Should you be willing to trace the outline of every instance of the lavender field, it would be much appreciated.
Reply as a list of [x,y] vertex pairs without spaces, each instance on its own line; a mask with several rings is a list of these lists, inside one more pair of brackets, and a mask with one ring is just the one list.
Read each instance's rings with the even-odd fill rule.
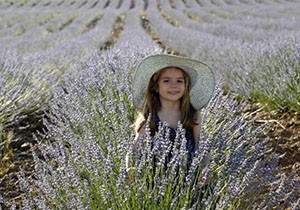
[[[300,209],[300,16],[300,0],[0,0],[0,209],[209,209]],[[137,163],[135,172],[127,173],[125,166],[126,153],[130,153],[134,137],[133,124],[136,115],[131,99],[131,80],[137,64],[146,56],[160,53],[187,56],[207,63],[214,71],[218,84],[213,98],[208,106],[201,111],[203,118],[199,151],[188,170],[184,167],[186,151],[183,147],[173,152],[175,157],[167,171],[158,166],[159,173],[153,173],[151,161],[154,157],[163,160],[166,154],[147,146],[141,153],[141,161]],[[203,158],[208,152],[212,154],[212,160],[209,166],[200,169]],[[154,140],[163,143],[168,136],[162,128]],[[178,128],[178,136],[182,135],[182,130]],[[209,187],[205,183],[209,176]]]

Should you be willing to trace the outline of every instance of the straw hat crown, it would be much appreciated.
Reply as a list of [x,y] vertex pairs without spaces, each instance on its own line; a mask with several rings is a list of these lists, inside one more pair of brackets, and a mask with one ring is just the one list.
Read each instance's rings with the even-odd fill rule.
[[191,79],[190,92],[190,97],[191,103],[196,110],[203,108],[208,103],[212,96],[215,86],[215,80],[213,71],[208,67],[208,65],[200,61],[184,57],[164,54],[159,54],[146,57],[140,62],[136,69],[133,79],[132,89],[133,91],[133,104],[137,109],[142,110],[145,103],[145,97],[148,84],[152,76],[158,71],[164,68],[169,67],[177,67],[183,69],[187,73],[188,73]]

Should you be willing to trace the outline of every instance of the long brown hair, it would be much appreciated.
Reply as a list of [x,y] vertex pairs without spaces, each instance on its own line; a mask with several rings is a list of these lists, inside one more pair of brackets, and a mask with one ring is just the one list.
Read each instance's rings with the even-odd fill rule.
[[[153,136],[155,132],[155,119],[154,117],[161,108],[161,103],[159,97],[159,93],[157,92],[158,86],[158,82],[161,75],[167,68],[171,68],[172,66],[161,69],[156,72],[151,78],[148,84],[146,91],[146,98],[143,111],[138,118],[136,122],[136,131],[138,132],[145,124],[145,123],[151,113],[150,119],[150,123],[149,127],[150,127],[151,136]],[[197,124],[195,121],[195,115],[197,111],[190,102],[190,97],[189,93],[191,80],[189,75],[182,69],[177,67],[172,67],[182,71],[184,77],[185,85],[185,91],[183,96],[181,100],[181,113],[180,120],[182,124],[185,129],[191,129]]]

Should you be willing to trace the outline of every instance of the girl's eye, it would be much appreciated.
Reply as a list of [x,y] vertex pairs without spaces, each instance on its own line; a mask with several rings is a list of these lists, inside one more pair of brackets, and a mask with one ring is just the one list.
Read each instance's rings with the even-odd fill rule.
[[[164,83],[168,83],[172,80],[166,79],[161,81]],[[184,83],[184,80],[176,80],[177,83]],[[174,80],[174,82],[175,82],[175,81]]]

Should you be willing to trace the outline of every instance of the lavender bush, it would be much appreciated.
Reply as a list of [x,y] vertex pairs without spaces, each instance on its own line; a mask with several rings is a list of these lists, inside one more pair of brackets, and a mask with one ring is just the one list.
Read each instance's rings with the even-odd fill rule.
[[[17,125],[21,120],[46,108],[48,102],[51,97],[51,90],[58,82],[59,73],[55,72],[54,65],[50,66],[40,65],[39,59],[30,59],[30,62],[23,57],[16,51],[9,51],[9,50],[4,53],[0,53],[0,90],[1,94],[0,99],[0,176],[4,175],[13,165],[12,161],[13,153],[13,149],[11,145],[12,141],[17,141],[14,133],[11,128],[13,125]],[[18,129],[23,130],[28,127],[25,126]]]
[[[258,59],[252,60],[246,59],[238,59],[234,62],[233,71],[228,71],[229,76],[228,85],[233,87],[233,90],[241,94],[241,96],[256,99],[261,102],[267,104],[270,108],[282,110],[292,110],[300,113],[300,49],[299,42],[295,41],[293,44],[285,43],[278,47],[273,47],[276,49],[268,48],[261,51],[263,52],[251,52],[252,50],[257,51],[252,48],[248,50],[249,54],[254,54],[258,55],[261,54]],[[270,83],[270,78],[272,78],[272,83]],[[243,72],[239,70],[243,68]]]
[[[299,185],[295,174],[287,175],[280,173],[278,166],[278,158],[270,159],[265,155],[271,150],[267,148],[268,139],[263,140],[258,137],[264,127],[255,128],[251,121],[246,121],[243,115],[239,114],[240,106],[228,95],[224,95],[219,87],[209,106],[203,112],[203,125],[200,145],[190,167],[186,169],[187,153],[185,146],[184,129],[179,127],[175,144],[178,146],[171,147],[168,138],[168,130],[162,125],[157,135],[153,139],[147,134],[143,146],[140,152],[140,158],[135,165],[136,169],[128,173],[125,167],[126,154],[131,151],[132,142],[134,138],[132,127],[134,112],[131,101],[130,86],[132,65],[125,69],[115,65],[110,65],[111,58],[123,60],[122,56],[117,58],[113,52],[109,57],[96,57],[66,82],[64,87],[57,89],[51,108],[50,121],[46,124],[50,132],[43,138],[49,142],[39,144],[41,155],[34,153],[35,163],[35,171],[32,180],[20,175],[20,180],[26,196],[23,202],[24,208],[51,209],[155,209],[213,209],[217,208],[248,209],[259,208],[263,209],[276,208],[282,209],[289,207],[296,206],[295,199],[299,190]],[[204,168],[200,167],[204,157],[209,151],[212,155],[212,160],[209,166]],[[173,157],[166,169],[163,163],[169,150],[173,150]],[[156,158],[157,166],[153,168],[153,158]],[[284,183],[289,183],[284,187],[277,187]]]
[[57,76],[54,71],[50,68],[39,69],[40,66],[33,65],[35,61],[28,62],[16,51],[9,51],[5,53],[1,53],[0,58],[0,66],[1,70],[0,75],[0,89],[1,93],[0,100],[0,124],[6,126],[18,118],[32,113],[43,108],[50,98],[51,94],[51,89],[57,82]]

